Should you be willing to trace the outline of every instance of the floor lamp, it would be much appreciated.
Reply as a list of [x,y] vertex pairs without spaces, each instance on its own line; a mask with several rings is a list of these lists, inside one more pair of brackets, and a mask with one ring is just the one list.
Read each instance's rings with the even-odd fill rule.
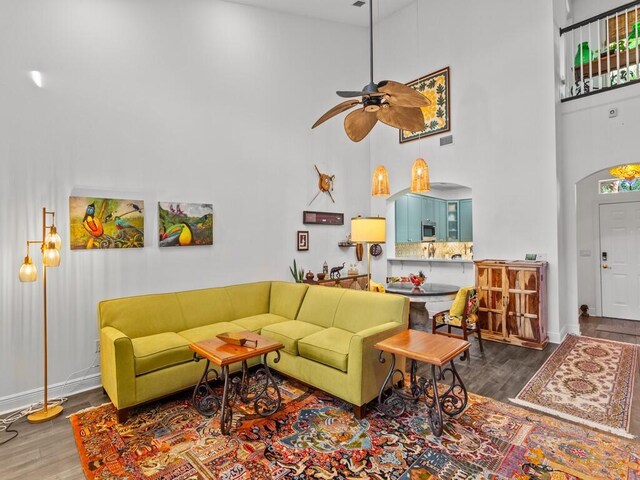
[[[57,267],[60,263],[60,257],[61,239],[57,232],[54,222],[55,218],[55,212],[50,212],[43,208],[42,211],[42,240],[29,240],[26,242],[27,246],[27,254],[21,267],[19,273],[19,278],[21,282],[34,282],[37,278],[37,270],[31,259],[29,252],[30,245],[35,244],[40,244],[41,248],[43,263],[43,273],[42,277],[44,301],[43,305],[44,333],[44,397],[43,408],[27,416],[28,421],[32,423],[39,423],[48,421],[58,416],[62,413],[63,409],[62,405],[49,405],[48,399],[47,356],[47,269],[50,267]],[[51,220],[51,224],[47,225],[47,219],[50,215]]]
[[[383,217],[359,217],[351,218],[351,241],[358,243],[385,243],[386,239],[386,219]],[[367,289],[371,291],[371,255],[369,245],[367,245]]]

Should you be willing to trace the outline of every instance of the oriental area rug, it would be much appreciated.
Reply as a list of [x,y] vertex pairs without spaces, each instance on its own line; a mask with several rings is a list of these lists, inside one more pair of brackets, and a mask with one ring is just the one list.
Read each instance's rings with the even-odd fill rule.
[[74,414],[70,418],[84,472],[88,479],[186,480],[339,479],[409,480],[516,479],[640,479],[640,445],[616,438],[475,395],[470,394],[469,407],[458,418],[447,421],[441,438],[432,436],[425,417],[425,408],[421,403],[394,420],[372,409],[361,422],[353,416],[350,407],[321,392],[287,380],[281,380],[284,404],[277,413],[265,420],[246,412],[236,412],[230,436],[220,435],[218,417],[204,418],[193,409],[187,396],[138,408],[126,423],[117,424],[115,407],[109,404]]
[[518,404],[573,421],[629,438],[635,438],[628,433],[635,376],[638,370],[638,345],[581,336],[569,335],[552,354],[545,363],[512,401]]

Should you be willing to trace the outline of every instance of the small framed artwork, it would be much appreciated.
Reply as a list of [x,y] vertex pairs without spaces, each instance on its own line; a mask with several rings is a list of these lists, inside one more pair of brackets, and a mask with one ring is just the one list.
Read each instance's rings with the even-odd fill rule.
[[402,143],[449,131],[451,129],[449,77],[450,77],[449,66],[433,73],[429,74],[407,83],[407,85],[413,88],[430,100],[431,104],[427,107],[421,107],[424,118],[424,128],[418,132],[412,132],[399,130],[399,142]]
[[309,232],[307,231],[297,231],[297,250],[300,251],[305,251],[309,250]]
[[527,253],[525,256],[525,260],[530,261],[535,261],[537,258],[537,254],[533,253]]
[[310,224],[333,225],[344,225],[344,213],[327,212],[303,211],[303,224]]

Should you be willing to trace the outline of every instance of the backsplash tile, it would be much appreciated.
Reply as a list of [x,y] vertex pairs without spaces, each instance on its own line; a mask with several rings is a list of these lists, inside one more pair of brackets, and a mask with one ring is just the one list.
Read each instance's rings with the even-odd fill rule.
[[473,242],[416,242],[414,243],[397,243],[395,246],[395,254],[396,258],[408,257],[415,258],[449,259],[454,255],[461,255],[461,259],[473,259]]

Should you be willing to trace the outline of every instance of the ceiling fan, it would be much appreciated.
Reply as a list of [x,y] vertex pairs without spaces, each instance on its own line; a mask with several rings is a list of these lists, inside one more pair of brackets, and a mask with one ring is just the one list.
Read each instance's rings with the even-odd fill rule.
[[[370,46],[370,83],[360,91],[336,91],[338,96],[351,99],[334,106],[315,122],[312,129],[338,114],[359,105],[363,107],[353,111],[346,116],[344,122],[345,131],[352,141],[358,142],[365,138],[375,125],[379,121],[396,128],[413,132],[419,131],[424,128],[424,117],[420,107],[429,106],[431,102],[416,90],[401,83],[389,80],[382,81],[376,84],[373,80],[373,0],[369,0]],[[352,99],[355,97],[361,97],[361,99]]]

